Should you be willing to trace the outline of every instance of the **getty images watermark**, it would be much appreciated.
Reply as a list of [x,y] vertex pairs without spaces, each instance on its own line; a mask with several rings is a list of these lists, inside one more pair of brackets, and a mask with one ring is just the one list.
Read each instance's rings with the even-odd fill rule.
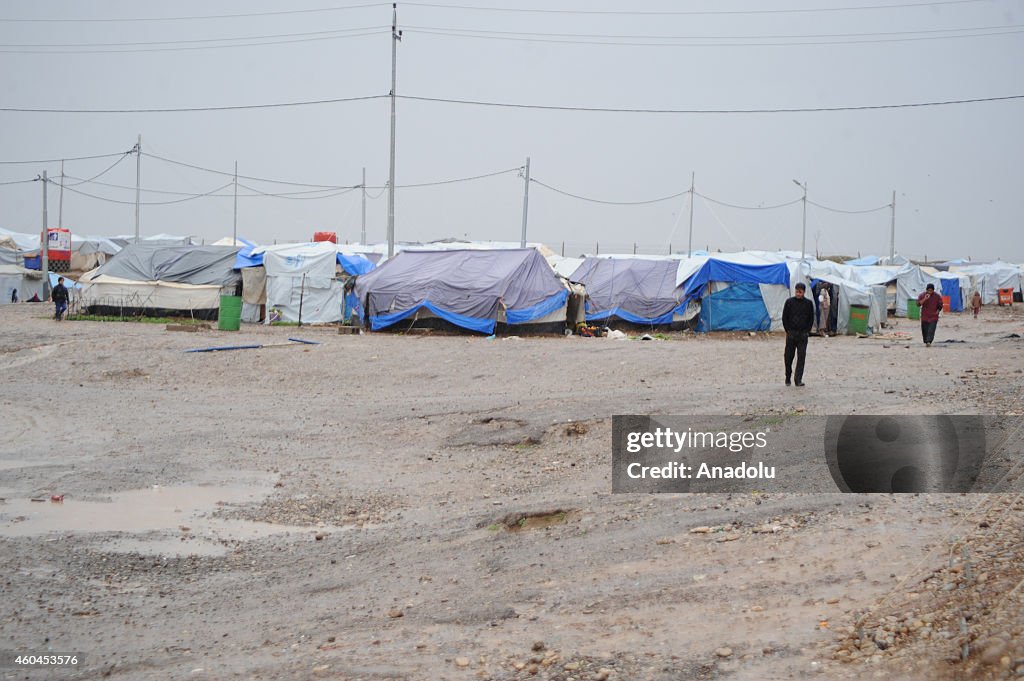
[[[745,491],[895,493],[946,492],[950,493],[999,491],[1009,482],[1008,475],[1022,458],[1020,433],[1011,420],[998,417],[933,415],[917,416],[848,416],[751,415],[738,416],[613,416],[613,492],[722,492]],[[988,456],[993,447],[1001,456]]]

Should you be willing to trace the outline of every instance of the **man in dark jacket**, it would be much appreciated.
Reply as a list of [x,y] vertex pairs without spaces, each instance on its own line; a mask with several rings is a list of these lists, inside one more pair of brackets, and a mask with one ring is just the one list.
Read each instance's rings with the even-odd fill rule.
[[51,299],[55,305],[55,320],[60,321],[67,309],[69,297],[68,291],[64,284],[64,278],[59,276],[57,285],[53,289],[51,293]]
[[920,316],[923,339],[926,347],[930,347],[933,341],[939,318],[939,314],[943,309],[944,305],[942,297],[935,292],[934,284],[929,283],[926,288],[925,292],[919,295],[917,301],[920,308]]
[[798,282],[795,286],[795,295],[785,302],[782,315],[782,321],[786,334],[785,359],[785,385],[791,385],[792,365],[796,354],[795,385],[799,387],[805,386],[802,380],[804,368],[808,338],[814,323],[815,315],[814,304],[805,297],[805,285]]

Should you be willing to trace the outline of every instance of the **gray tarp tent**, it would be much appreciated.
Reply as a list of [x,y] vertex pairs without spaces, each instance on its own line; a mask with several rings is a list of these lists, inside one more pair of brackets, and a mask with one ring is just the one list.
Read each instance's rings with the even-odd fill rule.
[[233,295],[242,276],[233,268],[238,248],[230,246],[164,246],[142,243],[127,246],[104,264],[81,278],[82,289],[81,306],[96,314],[122,314],[126,312],[161,315],[187,311],[195,317],[212,319],[217,317],[220,294]]
[[102,275],[138,281],[161,281],[195,285],[207,285],[234,286],[240,279],[240,275],[233,268],[238,248],[230,246],[165,246],[140,243],[127,246],[92,273],[97,276]]
[[587,257],[568,279],[585,285],[587,294],[586,311],[586,321],[603,320],[616,317],[628,322],[640,324],[670,324],[674,321],[681,321],[685,306],[682,302],[682,286],[677,286],[678,259],[619,258]]
[[471,250],[403,250],[375,270],[357,277],[355,289],[360,305],[360,316],[368,315],[373,330],[385,328],[415,314],[421,316],[436,316],[461,327],[484,333],[493,333],[497,321],[512,325],[565,320],[568,291],[566,284],[551,268],[537,249],[521,249]]

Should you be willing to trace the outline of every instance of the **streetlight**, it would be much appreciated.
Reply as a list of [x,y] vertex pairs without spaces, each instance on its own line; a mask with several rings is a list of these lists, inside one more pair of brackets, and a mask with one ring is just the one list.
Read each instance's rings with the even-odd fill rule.
[[794,185],[795,184],[803,189],[803,199],[802,197],[803,207],[802,234],[801,253],[801,262],[804,262],[805,256],[806,228],[807,189],[807,182],[801,183],[793,178]]

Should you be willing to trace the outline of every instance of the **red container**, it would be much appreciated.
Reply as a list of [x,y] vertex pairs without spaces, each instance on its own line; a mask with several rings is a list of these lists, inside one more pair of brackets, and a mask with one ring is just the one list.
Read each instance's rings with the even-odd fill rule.
[[1008,306],[1012,305],[1013,299],[1013,293],[1014,289],[1010,288],[1000,288],[998,291],[998,305],[1002,306],[1004,305]]
[[950,296],[943,295],[941,297],[943,301],[943,310],[948,313],[951,309],[951,303]]
[[315,232],[313,238],[313,242],[329,242],[337,244],[337,236],[335,232]]

